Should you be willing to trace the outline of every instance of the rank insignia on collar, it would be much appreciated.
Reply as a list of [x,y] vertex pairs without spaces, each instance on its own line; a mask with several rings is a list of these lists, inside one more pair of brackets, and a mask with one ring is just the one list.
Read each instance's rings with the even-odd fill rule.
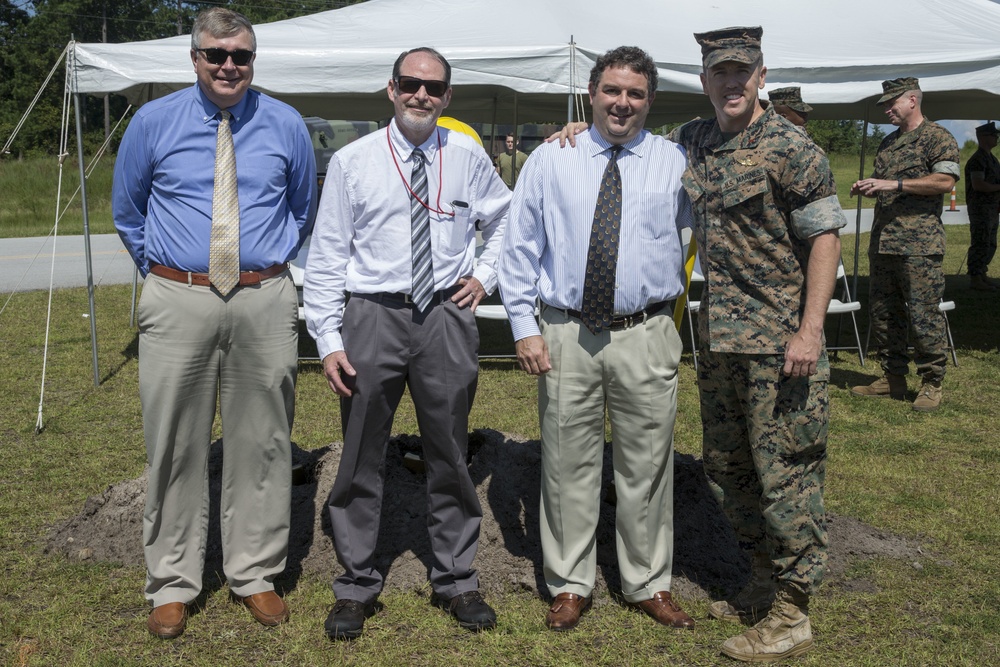
[[735,161],[742,166],[749,167],[757,166],[759,163],[755,162],[752,157],[749,157],[745,159],[734,158]]

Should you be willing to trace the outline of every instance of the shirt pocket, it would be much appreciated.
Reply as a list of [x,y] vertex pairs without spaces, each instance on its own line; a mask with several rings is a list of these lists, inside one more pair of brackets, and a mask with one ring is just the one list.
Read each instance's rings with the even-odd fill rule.
[[446,255],[457,255],[467,251],[471,241],[471,237],[474,232],[474,222],[471,209],[467,207],[455,207],[454,208],[455,216],[442,216],[437,223],[439,246]]
[[640,208],[640,238],[646,241],[659,241],[666,238],[671,238],[676,232],[675,215],[676,204],[674,191],[667,189],[663,186],[659,186],[639,194]]

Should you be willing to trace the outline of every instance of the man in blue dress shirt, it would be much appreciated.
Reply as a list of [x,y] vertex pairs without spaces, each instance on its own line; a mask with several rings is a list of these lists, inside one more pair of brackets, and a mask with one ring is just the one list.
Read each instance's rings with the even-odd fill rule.
[[[642,130],[657,87],[657,67],[646,53],[636,47],[620,47],[601,56],[591,72],[589,90],[595,124],[577,138],[575,151],[551,143],[539,147],[528,160],[516,187],[499,267],[499,287],[510,319],[521,369],[538,376],[542,450],[541,530],[544,576],[553,601],[546,618],[547,627],[559,631],[571,630],[590,606],[596,571],[596,542],[606,410],[611,420],[617,501],[617,549],[624,598],[669,628],[691,628],[695,624],[670,596],[673,546],[673,433],[681,342],[666,305],[684,291],[679,229],[690,225],[690,203],[680,183],[686,160],[682,148]],[[541,303],[541,323],[533,317],[538,299]]]
[[276,625],[288,619],[288,607],[274,591],[273,579],[285,569],[290,519],[291,432],[297,359],[297,297],[287,266],[310,231],[315,210],[316,186],[314,154],[303,120],[291,107],[250,89],[257,39],[246,17],[218,7],[200,14],[193,27],[191,56],[198,83],[143,106],[130,123],[119,150],[114,173],[113,212],[116,229],[145,279],[138,311],[140,389],[149,472],[143,531],[147,569],[146,597],[154,605],[147,624],[151,634],[167,640],[183,633],[189,604],[200,594],[209,517],[208,457],[217,400],[221,411],[224,455],[220,511],[224,569],[232,594],[264,625]]

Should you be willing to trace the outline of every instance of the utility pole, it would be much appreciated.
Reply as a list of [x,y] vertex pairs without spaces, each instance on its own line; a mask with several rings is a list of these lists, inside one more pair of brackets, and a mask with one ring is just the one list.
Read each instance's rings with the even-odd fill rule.
[[177,0],[177,35],[183,35],[182,9],[182,0]]

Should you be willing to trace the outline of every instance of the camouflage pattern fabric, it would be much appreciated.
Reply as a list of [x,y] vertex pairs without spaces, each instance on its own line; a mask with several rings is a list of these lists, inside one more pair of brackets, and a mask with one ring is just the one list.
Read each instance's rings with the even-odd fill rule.
[[[892,191],[878,193],[870,245],[878,253],[901,255],[943,255],[945,251],[945,238],[941,215],[943,208],[943,195],[916,195]],[[915,129],[903,134],[898,129],[886,137],[879,146],[874,165],[873,178],[896,180],[921,178],[932,173],[947,173],[959,179],[959,150],[955,138],[943,127],[926,119]]]
[[823,578],[827,557],[827,531],[823,498],[829,406],[828,393],[829,363],[825,352],[819,360],[817,374],[809,378],[792,378],[782,375],[783,356],[718,353],[704,349],[699,352],[699,380],[704,439],[704,467],[711,490],[734,528],[740,546],[750,558],[763,543],[769,550],[776,577],[782,582],[794,584],[807,594],[813,594]]
[[805,302],[806,265],[810,249],[808,237],[846,226],[826,156],[803,132],[767,107],[760,117],[736,137],[724,138],[715,119],[693,121],[675,130],[669,138],[686,147],[690,162],[682,180],[693,205],[694,229],[705,279],[699,318],[699,383],[703,429],[703,456],[709,484],[733,526],[741,546],[751,558],[754,551],[769,552],[778,578],[811,594],[822,580],[827,542],[823,497],[829,405],[828,398],[829,363],[825,351],[821,354],[816,375],[809,378],[787,378],[782,375],[785,345],[798,329]]
[[[878,359],[883,370],[902,375],[907,374],[907,346],[912,344],[917,372],[925,380],[940,381],[945,375],[946,330],[943,316],[937,308],[945,290],[941,261],[946,247],[941,213],[943,208],[943,195],[922,196],[891,191],[878,193],[869,251],[871,277],[869,298],[872,327],[873,356]],[[955,138],[940,125],[925,119],[917,128],[905,133],[896,130],[883,140],[876,155],[873,177],[892,179],[924,177],[932,173],[947,173],[958,179],[959,150]],[[908,257],[910,261],[900,261],[899,257]]]
[[917,256],[888,255],[869,252],[871,278],[870,294],[872,357],[878,359],[884,371],[899,375],[907,375],[909,358],[908,347],[913,345],[913,358],[917,374],[927,381],[940,382],[945,376],[947,339],[944,316],[937,307],[944,295],[945,282],[942,267],[943,255]]
[[986,184],[1000,184],[1000,161],[989,152],[979,149],[968,161],[965,167],[967,209],[970,222],[970,233],[971,237],[968,260],[968,275],[986,275],[988,266],[996,253],[998,225],[1000,208],[1000,192],[990,193],[976,192],[972,186],[971,174],[978,172],[983,173]]
[[762,116],[736,137],[724,139],[715,120],[695,120],[674,130],[669,138],[687,149],[689,162],[682,181],[692,202],[695,234],[699,250],[701,266],[706,279],[698,322],[700,340],[709,341],[712,351],[783,354],[786,342],[797,332],[804,307],[804,284],[810,237],[848,224],[837,200],[834,182],[827,158],[803,131],[775,113],[769,105]]

